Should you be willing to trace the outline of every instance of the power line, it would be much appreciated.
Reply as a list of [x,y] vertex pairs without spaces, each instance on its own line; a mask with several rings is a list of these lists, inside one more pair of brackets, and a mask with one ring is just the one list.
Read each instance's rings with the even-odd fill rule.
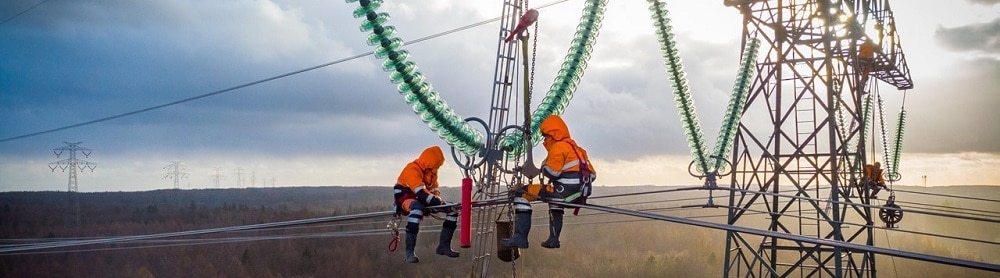
[[929,204],[914,202],[895,200],[896,203],[912,204],[917,205],[925,206],[935,208],[944,208],[941,210],[948,209],[965,211],[978,212],[984,215],[988,215],[1000,217],[1000,212],[995,211],[975,209],[962,207],[947,206],[939,205]]
[[4,24],[11,20],[18,17],[27,12],[49,1],[50,0],[44,0],[40,2],[8,18],[1,22],[0,21],[0,25]]
[[618,197],[631,196],[650,194],[660,193],[675,192],[681,191],[702,190],[708,190],[708,188],[703,186],[693,186],[689,187],[683,187],[652,191],[629,193],[599,196],[593,197],[589,197],[589,199],[597,199]]
[[[1,139],[0,143],[20,139],[93,124],[151,111],[224,93],[248,87],[299,74],[367,56],[372,55],[375,51],[370,51],[345,58],[322,64],[286,73],[263,79],[192,97],[133,111],[84,122],[47,130]],[[496,17],[490,19],[448,30],[423,37],[405,42],[402,45],[404,46],[417,43],[473,28],[494,22],[499,21],[502,17]],[[561,0],[542,5],[538,7],[540,9],[569,1],[567,0]]]
[[[104,239],[115,238],[113,237],[69,237],[65,238],[14,238],[0,239],[0,242],[31,242],[29,243],[16,243],[0,245],[0,247],[23,246],[40,243],[61,242],[96,239]],[[385,221],[369,221],[365,222],[344,223],[336,224],[312,225],[307,225],[284,227],[268,228],[234,231],[231,233],[253,232],[274,231],[283,230],[308,229],[342,227],[378,224],[385,224]],[[152,240],[138,240],[134,242],[149,242]]]
[[[374,51],[371,51],[310,67],[243,84],[216,91],[163,104],[110,116],[89,121],[23,135],[0,139],[0,142],[4,142],[31,137],[54,132],[98,123],[151,111],[171,106],[204,98],[252,86],[295,75],[337,64],[372,55]],[[402,45],[408,45],[424,41],[479,26],[499,20],[501,18],[497,17],[492,19],[471,24],[406,42]]]
[[114,243],[138,240],[197,235],[236,231],[289,226],[338,221],[392,215],[393,211],[383,211],[350,215],[326,217],[298,220],[266,223],[229,227],[177,232],[157,234],[142,235],[118,237],[114,238],[87,240],[38,244],[30,246],[2,248],[0,248],[0,253],[4,253],[52,248],[78,246],[85,245]]
[[969,200],[973,200],[991,202],[996,202],[1000,203],[1000,200],[996,200],[990,199],[980,198],[965,196],[950,195],[944,194],[913,191],[911,191],[898,189],[894,189],[893,191],[902,193],[906,193],[924,195],[928,195],[942,197],[947,197],[963,199]]
[[[0,254],[13,252],[66,247],[99,244],[115,243],[140,240],[209,234],[239,231],[281,227],[340,221],[378,217],[390,216],[394,214],[394,211],[382,211],[350,215],[323,217],[317,218],[265,223],[228,227],[166,233],[118,237],[110,238],[34,244],[29,246],[21,246],[0,248]],[[490,206],[498,204],[507,198],[476,201],[472,203],[472,207]],[[455,207],[460,204],[451,204],[428,207],[428,209],[435,208]]]
[[[669,216],[649,213],[649,211],[690,209],[694,207],[675,207],[647,209],[643,211],[633,211],[596,205],[582,205],[559,202],[549,202],[567,207],[587,208],[608,213],[633,216],[677,223],[785,239],[789,240],[871,252],[887,255],[992,271],[1000,271],[997,265],[897,250],[843,242],[741,227],[732,225],[694,220],[696,218],[719,217],[727,215],[710,215],[686,217]],[[0,249],[0,253],[84,245],[89,244],[138,241],[175,236],[227,232],[244,231],[266,227],[279,227],[312,223],[357,219],[391,215],[391,211],[350,215],[258,224],[192,231],[140,236],[131,236],[94,240],[75,241],[51,244],[40,244],[22,248],[10,248]],[[331,233],[313,233],[293,235],[262,236],[215,239],[198,239],[175,241],[180,243],[163,245],[74,250],[68,252],[97,251],[176,246],[281,239],[328,237],[335,235],[374,235],[380,230],[346,231]],[[933,234],[893,229],[893,231],[935,236],[993,244],[997,243]],[[474,206],[482,206],[495,205],[502,201],[501,198],[476,202]],[[46,251],[42,252],[22,253],[15,254],[37,254],[67,252],[65,251]],[[631,222],[611,220],[600,222],[593,222],[590,224]],[[742,208],[735,208],[763,214],[770,213]],[[844,223],[859,226],[872,227],[851,223]],[[807,217],[788,215],[807,219]]]
[[244,237],[211,239],[199,239],[177,240],[183,243],[162,244],[139,246],[117,247],[65,250],[60,250],[2,254],[0,256],[11,255],[30,255],[60,253],[91,252],[98,251],[110,251],[140,249],[151,248],[174,247],[212,244],[231,243],[237,243],[254,241],[292,239],[313,238],[348,237],[359,236],[367,236],[386,233],[384,229],[376,229],[374,230],[352,231],[302,234],[281,236],[262,236]]
[[[926,209],[939,212],[943,212],[959,214],[972,216],[991,217],[1000,217],[1000,215],[996,212],[955,207],[943,206],[928,204],[895,200],[894,202],[898,204],[906,204],[918,206],[922,206]],[[986,212],[984,213],[974,213],[976,212]]]
[[987,222],[996,223],[1000,223],[1000,220],[968,216],[958,215],[910,209],[901,209],[868,204],[837,201],[807,197],[796,196],[783,194],[777,194],[768,192],[722,187],[718,187],[717,189],[746,193],[796,199],[812,201],[819,203],[829,203],[849,205],[857,206],[876,209],[900,210],[904,212],[913,213],[924,214],[950,218],[958,218],[962,219]]
[[[904,233],[935,237],[972,242],[995,245],[1000,245],[1000,242],[996,242],[978,239],[968,238],[949,235],[931,233],[907,230],[895,228],[890,228],[858,223],[842,221],[834,221],[825,219],[781,213],[771,213],[767,211],[757,210],[746,208],[736,208],[738,209],[761,214],[765,214],[809,220],[823,221],[832,224],[842,224],[853,225],[859,227],[871,228]],[[727,207],[719,207],[723,209]]]
[[794,241],[854,250],[931,262],[978,269],[996,272],[1000,272],[1000,265],[958,259],[885,248],[825,239],[814,238],[801,235],[789,234],[744,227],[703,221],[670,216],[625,210],[595,205],[584,205],[554,201],[550,203],[573,208],[584,208],[632,216],[666,221],[683,224],[755,235],[789,240]]

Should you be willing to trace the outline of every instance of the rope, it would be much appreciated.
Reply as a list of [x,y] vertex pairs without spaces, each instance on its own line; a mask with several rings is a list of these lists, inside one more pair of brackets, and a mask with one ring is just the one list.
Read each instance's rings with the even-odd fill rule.
[[390,234],[393,238],[388,244],[388,250],[391,252],[395,252],[398,246],[400,240],[399,225],[399,221],[402,219],[398,216],[394,216],[394,219],[389,221],[387,224],[387,229],[389,230]]

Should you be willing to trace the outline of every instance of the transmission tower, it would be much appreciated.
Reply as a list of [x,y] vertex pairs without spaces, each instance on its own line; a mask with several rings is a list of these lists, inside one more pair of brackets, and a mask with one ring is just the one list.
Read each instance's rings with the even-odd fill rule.
[[[867,123],[865,98],[869,96],[875,83],[882,81],[899,89],[913,88],[891,11],[886,0],[723,0],[724,4],[739,9],[744,19],[743,40],[760,39],[762,56],[758,66],[730,161],[734,164],[729,202],[728,224],[865,245],[873,245],[872,196],[860,186],[861,170],[867,160],[865,148]],[[875,277],[876,273],[874,253],[757,236],[731,231],[727,235],[724,277],[790,276]],[[871,56],[858,55],[866,42],[875,48]],[[766,211],[766,217],[756,217],[749,211]],[[864,226],[845,226],[843,222],[868,223]]]
[[173,161],[162,169],[167,170],[167,172],[163,178],[166,179],[173,179],[174,189],[180,189],[179,185],[182,178],[187,178],[187,173],[183,172],[187,168],[181,163],[183,162]]
[[240,166],[239,168],[237,168],[235,173],[236,177],[236,188],[243,188],[243,179],[242,181],[243,170]]
[[68,151],[69,155],[67,159],[49,163],[49,168],[53,171],[58,168],[65,172],[69,169],[68,187],[69,197],[75,208],[75,224],[79,227],[81,223],[79,197],[76,193],[78,192],[77,175],[77,170],[90,169],[92,173],[96,167],[96,163],[76,158],[77,150],[86,157],[90,157],[91,149],[80,147],[81,142],[72,143],[64,142],[67,146],[59,148],[53,149],[54,154],[58,157],[64,152]]
[[72,143],[64,142],[67,146],[53,149],[54,153],[58,158],[63,153],[68,151],[69,158],[58,161],[49,163],[49,168],[54,172],[55,169],[61,169],[64,173],[68,168],[69,172],[68,185],[68,192],[78,192],[77,175],[77,169],[81,170],[90,169],[92,173],[96,167],[96,163],[91,162],[77,158],[77,150],[86,157],[89,157],[91,150],[87,148],[80,147],[81,142]]
[[209,177],[212,177],[215,189],[216,188],[220,188],[220,181],[222,177],[224,177],[221,173],[221,169],[217,168],[214,169],[214,174],[213,174]]

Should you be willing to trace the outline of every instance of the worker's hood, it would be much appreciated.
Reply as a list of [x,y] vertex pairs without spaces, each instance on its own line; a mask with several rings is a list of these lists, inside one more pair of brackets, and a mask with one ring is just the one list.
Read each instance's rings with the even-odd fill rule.
[[556,115],[552,115],[543,120],[540,126],[540,131],[544,137],[543,145],[547,150],[556,142],[562,141],[570,139],[570,134],[567,126],[560,116]]
[[570,137],[570,133],[567,126],[560,116],[556,115],[552,115],[543,120],[540,126],[540,130],[543,135],[547,135],[554,140],[559,141]]
[[437,169],[442,166],[444,162],[444,158],[442,150],[437,146],[433,146],[426,148],[415,162],[423,169]]

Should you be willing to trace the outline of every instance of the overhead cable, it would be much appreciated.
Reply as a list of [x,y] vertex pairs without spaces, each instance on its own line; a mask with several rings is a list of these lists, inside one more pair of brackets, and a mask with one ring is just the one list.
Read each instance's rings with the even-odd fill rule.
[[[150,107],[123,113],[80,123],[65,126],[32,133],[0,139],[0,142],[4,142],[31,137],[54,132],[88,125],[116,119],[159,109],[212,96],[252,86],[314,70],[368,56],[374,54],[373,50],[363,53],[322,64],[286,73],[266,78],[219,90]],[[479,26],[499,20],[500,17],[494,18],[449,30],[402,43],[404,46],[425,41],[431,39]]]
[[738,209],[761,214],[765,214],[784,217],[788,217],[809,220],[822,221],[830,224],[843,225],[841,224],[851,225],[859,227],[879,229],[887,230],[896,232],[943,238],[957,240],[994,245],[1000,245],[1000,242],[989,241],[985,240],[938,234],[893,228],[882,227],[878,226],[865,224],[842,221],[836,221],[812,217],[782,213],[771,213],[767,211],[737,208]]
[[[256,224],[239,226],[186,231],[156,234],[129,236],[100,239],[82,240],[59,242],[35,244],[28,246],[21,246],[0,248],[0,254],[21,251],[55,248],[78,246],[96,244],[104,244],[138,240],[152,239],[209,234],[217,233],[270,228],[340,221],[377,217],[391,216],[396,212],[392,211],[381,211],[349,215],[325,217],[297,220]],[[494,205],[503,200],[499,199],[478,201],[473,203],[474,207]],[[429,207],[427,208],[449,207],[458,206],[458,204],[446,205]]]
[[32,10],[41,5],[49,1],[50,0],[44,0],[12,16],[0,22],[0,25],[4,24],[18,17],[27,12]]
[[807,197],[797,196],[767,192],[723,187],[717,187],[717,189],[738,192],[779,197],[812,201],[820,203],[829,203],[864,207],[876,209],[903,210],[903,212],[912,213],[931,215],[950,218],[955,218],[978,221],[996,223],[1000,223],[1000,220],[977,217],[950,214],[910,209],[903,209],[859,203],[837,201]]
[[979,198],[975,197],[963,196],[951,195],[936,193],[913,191],[897,189],[893,189],[894,192],[905,193],[925,195],[937,196],[942,197],[947,197],[971,200],[990,202],[995,202],[1000,203],[1000,200],[992,199]]
[[951,265],[991,271],[1000,273],[1000,265],[918,253],[872,246],[832,240],[815,238],[799,235],[789,234],[744,227],[671,216],[625,210],[595,205],[584,205],[561,202],[551,202],[565,207],[590,209],[639,217],[666,221],[683,224],[755,235],[789,240],[826,246],[844,248],[850,250],[861,251],[898,257]]

